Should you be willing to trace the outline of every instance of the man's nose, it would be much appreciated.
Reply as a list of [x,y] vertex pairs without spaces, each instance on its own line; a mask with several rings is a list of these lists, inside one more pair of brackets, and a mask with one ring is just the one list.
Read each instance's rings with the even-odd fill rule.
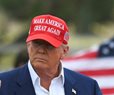
[[46,46],[44,45],[40,45],[38,48],[37,52],[38,50],[38,52],[43,54],[47,52]]

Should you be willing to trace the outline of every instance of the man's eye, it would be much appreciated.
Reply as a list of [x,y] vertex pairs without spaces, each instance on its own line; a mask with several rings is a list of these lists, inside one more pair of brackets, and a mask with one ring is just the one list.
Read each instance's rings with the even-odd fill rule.
[[37,41],[33,41],[33,44],[40,45],[41,45],[41,42]]
[[50,45],[47,45],[47,49],[54,49],[54,46]]
[[34,46],[35,45],[44,47],[51,50],[52,49],[56,48],[55,47],[48,43],[43,41],[33,41]]

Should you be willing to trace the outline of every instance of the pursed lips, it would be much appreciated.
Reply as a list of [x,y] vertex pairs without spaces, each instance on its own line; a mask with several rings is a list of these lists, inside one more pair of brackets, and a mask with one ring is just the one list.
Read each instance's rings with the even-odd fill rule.
[[41,61],[45,62],[44,61],[46,62],[48,60],[46,58],[38,57],[37,57],[33,59],[37,60],[41,62]]

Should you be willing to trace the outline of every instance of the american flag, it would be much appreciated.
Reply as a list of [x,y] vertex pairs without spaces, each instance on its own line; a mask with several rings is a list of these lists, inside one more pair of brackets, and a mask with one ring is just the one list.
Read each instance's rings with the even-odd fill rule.
[[103,94],[104,95],[114,95],[114,38],[111,39],[102,44],[97,47],[97,49],[92,49],[88,50],[78,53],[74,54],[74,55],[69,57],[64,60],[63,61],[63,66],[70,69],[75,71],[78,72],[79,72],[95,79],[98,83],[100,87]]

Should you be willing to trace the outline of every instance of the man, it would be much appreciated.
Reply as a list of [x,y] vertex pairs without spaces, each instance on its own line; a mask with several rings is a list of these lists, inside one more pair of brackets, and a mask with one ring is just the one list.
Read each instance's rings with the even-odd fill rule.
[[24,65],[24,66],[9,72],[4,73],[0,74],[1,86],[0,91],[0,95],[102,95],[100,91],[99,87],[96,81],[83,75],[77,73],[69,70],[63,67],[60,60],[64,58],[67,53],[69,49],[68,45],[69,35],[68,28],[65,22],[61,19],[57,17],[50,15],[39,15],[41,16],[37,16],[32,20],[28,36],[26,41],[27,45],[28,52],[29,58],[28,64]]

